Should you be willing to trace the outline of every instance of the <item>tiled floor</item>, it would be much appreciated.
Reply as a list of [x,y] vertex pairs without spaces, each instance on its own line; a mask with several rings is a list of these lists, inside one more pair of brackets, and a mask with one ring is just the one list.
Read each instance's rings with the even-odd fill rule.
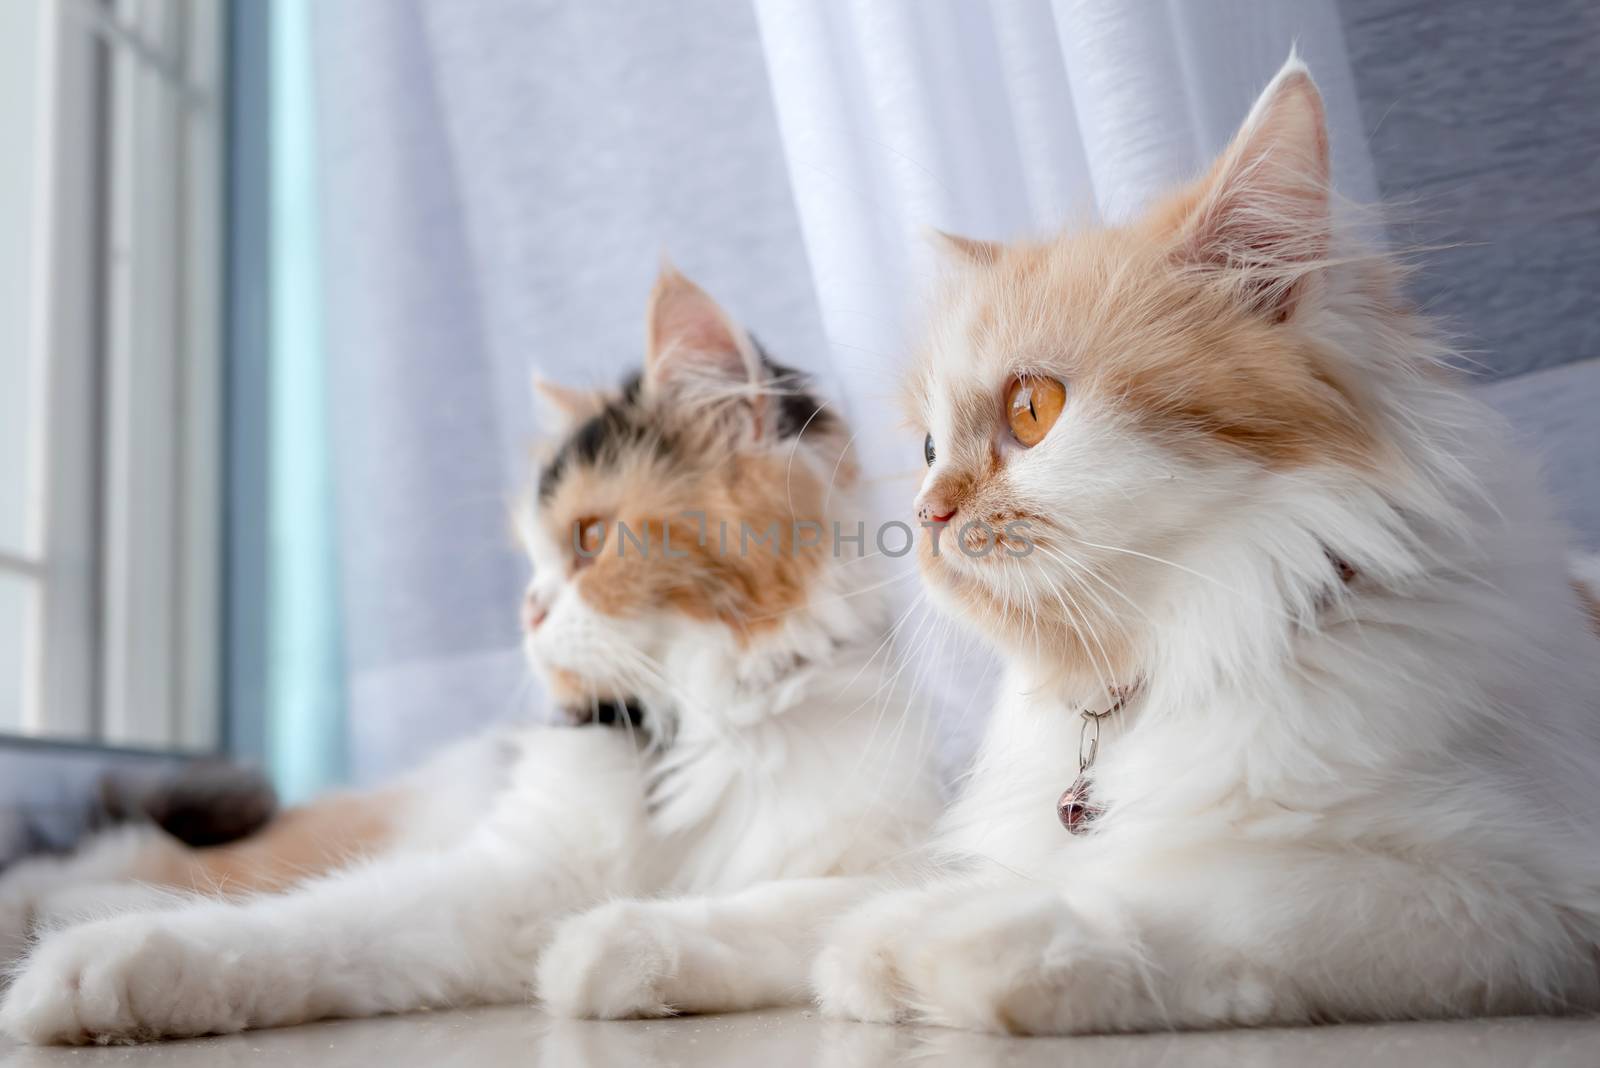
[[1066,1039],[1007,1039],[930,1029],[899,1029],[823,1020],[808,1012],[791,1011],[630,1023],[600,1023],[551,1020],[532,1009],[504,1008],[344,1022],[153,1046],[74,1049],[30,1049],[0,1043],[0,1068],[217,1068],[285,1066],[296,1068],[410,1068],[423,1065],[514,1066],[521,1068],[723,1068],[892,1068],[895,1064],[923,1068],[1114,1068],[1155,1065],[1177,1068],[1248,1068],[1255,1065],[1289,1065],[1293,1068],[1390,1068],[1445,1065],[1451,1068],[1591,1068],[1600,1065],[1600,1020],[1498,1020],[1296,1030]]

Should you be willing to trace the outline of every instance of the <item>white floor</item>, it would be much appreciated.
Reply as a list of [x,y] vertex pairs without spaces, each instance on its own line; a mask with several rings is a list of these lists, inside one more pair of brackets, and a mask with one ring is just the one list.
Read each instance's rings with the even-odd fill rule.
[[1515,1019],[1270,1031],[1064,1039],[1009,1039],[930,1029],[900,1029],[823,1020],[808,1012],[790,1011],[643,1022],[603,1023],[550,1020],[532,1008],[504,1008],[355,1021],[141,1047],[35,1049],[0,1043],[0,1068],[111,1068],[232,1068],[236,1066],[395,1068],[441,1064],[530,1068],[692,1068],[889,1068],[898,1064],[920,1068],[1113,1068],[1154,1065],[1181,1068],[1247,1068],[1254,1065],[1290,1065],[1294,1068],[1390,1068],[1444,1065],[1453,1068],[1593,1068],[1600,1064],[1600,1020]]

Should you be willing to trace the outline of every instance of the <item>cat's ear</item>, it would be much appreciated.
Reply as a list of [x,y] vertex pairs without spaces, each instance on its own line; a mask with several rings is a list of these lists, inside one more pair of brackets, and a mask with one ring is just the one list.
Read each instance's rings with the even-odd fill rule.
[[1329,146],[1322,98],[1305,65],[1293,54],[1261,95],[1236,136],[1194,191],[1179,234],[1179,256],[1188,262],[1238,269],[1245,282],[1243,291],[1253,306],[1276,321],[1289,318],[1305,277],[1327,258],[1331,225]]
[[765,379],[759,352],[751,337],[708,294],[664,259],[648,303],[645,366],[645,386],[653,392],[695,396],[706,403],[728,402],[750,413],[759,429],[765,403],[760,387]]
[[604,406],[604,395],[598,391],[578,389],[561,385],[547,379],[535,371],[530,381],[536,406],[544,423],[556,427],[566,427],[574,425],[599,412]]
[[970,238],[931,227],[926,230],[927,239],[935,248],[956,261],[981,266],[988,266],[998,261],[1004,246],[999,242]]

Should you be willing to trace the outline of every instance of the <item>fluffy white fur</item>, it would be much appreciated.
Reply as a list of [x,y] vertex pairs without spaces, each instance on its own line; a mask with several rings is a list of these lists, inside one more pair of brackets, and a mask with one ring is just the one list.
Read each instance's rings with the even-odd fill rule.
[[[547,727],[503,730],[460,747],[394,790],[401,839],[388,854],[291,890],[238,902],[164,896],[155,909],[122,912],[129,885],[95,886],[125,874],[133,839],[106,840],[75,861],[33,863],[0,881],[0,899],[21,916],[72,925],[44,935],[4,996],[0,1028],[34,1043],[124,1042],[283,1025],[315,1019],[530,998],[537,987],[559,1012],[588,1015],[638,1015],[804,999],[817,930],[863,891],[861,881],[924,841],[939,801],[927,734],[887,647],[887,609],[870,561],[827,556],[802,605],[777,626],[737,641],[731,628],[659,610],[620,618],[601,615],[575,593],[565,549],[533,525],[528,539],[536,573],[533,594],[550,612],[528,639],[532,661],[582,676],[588,686],[638,697],[658,740],[646,745],[625,729]],[[633,896],[732,893],[712,930],[695,898],[604,902]],[[820,465],[825,482],[839,469],[836,456],[813,456],[803,443],[793,446],[792,463]],[[68,889],[91,890],[87,907],[55,908]],[[851,515],[851,492],[840,484],[832,496],[838,515]],[[598,906],[556,934],[562,919]]]
[[[839,923],[814,972],[820,1003],[832,1015],[1022,1033],[1071,1033],[1600,1009],[1600,648],[1569,587],[1566,543],[1532,467],[1509,446],[1499,422],[1435,365],[1443,351],[1420,319],[1377,307],[1369,271],[1389,266],[1336,245],[1299,273],[1292,322],[1337,361],[1385,448],[1383,465],[1317,464],[1274,473],[1244,459],[1231,464],[1137,430],[1114,412],[1072,403],[1046,442],[1009,460],[1032,505],[1063,520],[1052,550],[1010,569],[952,558],[952,568],[1023,603],[1077,598],[1084,614],[1111,613],[1124,621],[1143,690],[1106,726],[1092,788],[1105,813],[1089,834],[1071,837],[1056,820],[1054,800],[1077,775],[1081,708],[1106,705],[1105,676],[1092,662],[1071,678],[1024,647],[1007,648],[1008,676],[976,764],[941,828],[942,875],[868,903]],[[961,285],[938,312],[932,342],[930,428],[942,451],[959,446],[945,399],[993,373],[971,349]],[[1283,240],[1294,240],[1301,206],[1259,201],[1231,207]],[[1320,153],[1300,136],[1321,136],[1318,122],[1280,121],[1279,146],[1298,166]],[[1292,59],[1245,125],[1245,143],[1285,90],[1304,70]],[[1334,545],[1360,578],[1342,586],[1323,548]]]

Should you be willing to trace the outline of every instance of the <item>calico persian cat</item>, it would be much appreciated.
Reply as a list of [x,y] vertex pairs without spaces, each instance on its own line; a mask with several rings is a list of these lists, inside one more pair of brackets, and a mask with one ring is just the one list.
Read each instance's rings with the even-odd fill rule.
[[[971,775],[939,831],[943,875],[867,902],[838,923],[814,973],[821,1004],[832,1015],[1022,1033],[1077,1033],[1600,1009],[1600,644],[1566,570],[1567,546],[1534,470],[1442,361],[1448,354],[1425,318],[1400,295],[1395,263],[1365,247],[1329,196],[1329,148],[1320,96],[1305,68],[1291,57],[1210,171],[1130,224],[1007,246],[960,239],[910,389],[931,462],[915,507],[933,528],[918,549],[925,580],[940,602],[992,638],[1009,662],[1002,694]],[[1026,554],[951,552],[951,545],[1024,519]]]
[[[939,803],[925,729],[901,719],[912,705],[888,652],[889,617],[871,561],[840,553],[813,532],[857,516],[847,429],[791,372],[775,364],[692,282],[665,266],[650,300],[645,369],[614,394],[545,388],[571,427],[544,467],[520,527],[535,570],[523,607],[527,654],[574,720],[595,726],[505,729],[466,744],[398,785],[295,809],[240,845],[197,851],[148,835],[117,836],[57,865],[37,864],[0,883],[0,895],[47,927],[0,1006],[3,1029],[31,1042],[133,1041],[529,997],[536,981],[567,1009],[636,1015],[698,1004],[674,984],[696,980],[705,954],[736,977],[733,990],[712,989],[722,1008],[781,999],[803,990],[818,925],[862,892],[857,881],[923,840]],[[664,944],[651,936],[652,910],[694,902],[625,902],[628,895],[733,893],[743,924],[719,930],[715,944]],[[232,893],[275,889],[233,901],[163,894],[149,885]],[[552,946],[559,921],[599,904]]]

